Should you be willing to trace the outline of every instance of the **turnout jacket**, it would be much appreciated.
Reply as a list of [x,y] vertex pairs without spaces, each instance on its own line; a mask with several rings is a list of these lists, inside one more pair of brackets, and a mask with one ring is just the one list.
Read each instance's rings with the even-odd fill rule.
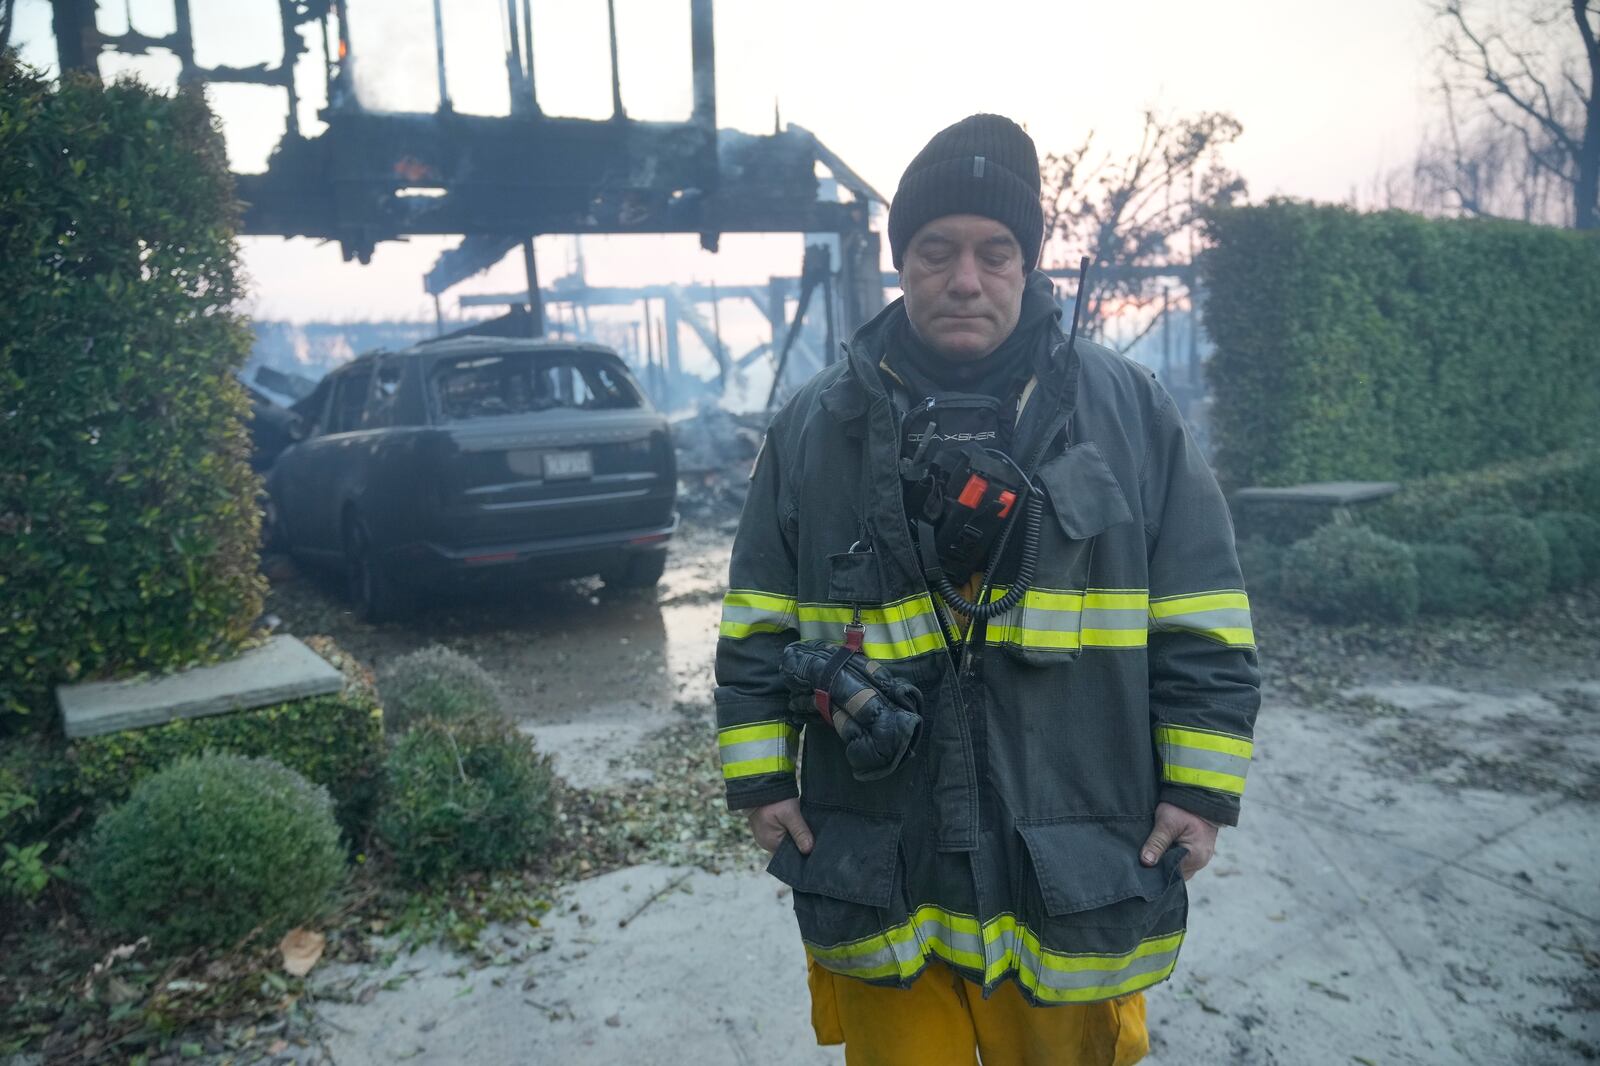
[[[1032,586],[1015,609],[966,631],[925,584],[907,521],[898,466],[902,414],[877,371],[895,304],[856,333],[843,360],[816,375],[774,418],[756,463],[734,546],[716,657],[718,741],[729,806],[739,810],[797,796],[816,841],[807,857],[786,837],[767,869],[791,888],[802,938],[815,961],[832,972],[905,987],[936,957],[988,991],[1009,978],[1037,1005],[1094,1001],[1129,994],[1170,976],[1184,935],[1188,904],[1176,846],[1152,869],[1137,858],[1159,801],[1166,800],[1217,823],[1235,824],[1251,752],[1259,682],[1252,629],[1225,501],[1172,401],[1147,370],[1095,344],[1069,346],[1053,324],[1048,363],[1026,395],[1019,461],[1046,496],[1041,546]],[[838,736],[803,699],[792,703],[777,666],[784,646],[801,637],[839,641],[858,607],[866,630],[863,652],[922,690],[924,726],[907,759],[892,776],[867,783],[853,778]],[[1016,570],[1017,536],[994,567],[996,599]],[[963,672],[950,645],[970,638],[977,663]]]

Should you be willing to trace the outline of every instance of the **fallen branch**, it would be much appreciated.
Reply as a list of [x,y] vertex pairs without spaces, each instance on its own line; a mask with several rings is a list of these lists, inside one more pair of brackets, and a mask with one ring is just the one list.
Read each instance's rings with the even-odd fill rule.
[[625,917],[619,920],[618,927],[624,928],[657,900],[676,888],[686,881],[694,870],[689,870],[680,875],[654,893],[640,904],[635,910]]

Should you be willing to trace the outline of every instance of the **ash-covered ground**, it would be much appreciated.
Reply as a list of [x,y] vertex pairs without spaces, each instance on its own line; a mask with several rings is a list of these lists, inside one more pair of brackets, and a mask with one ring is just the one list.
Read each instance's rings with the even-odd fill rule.
[[[1331,629],[1265,608],[1257,616],[1267,685],[1242,826],[1223,832],[1215,862],[1192,883],[1191,933],[1174,980],[1149,992],[1154,1063],[1580,1064],[1600,1059],[1600,672],[1595,653],[1600,595],[1551,599],[1524,620],[1408,629]],[[693,493],[659,593],[612,593],[593,581],[555,583],[432,606],[404,625],[359,625],[325,584],[278,563],[270,605],[292,633],[328,633],[373,667],[417,647],[440,642],[475,657],[502,681],[515,714],[575,788],[624,809],[631,793],[682,791],[683,829],[651,842],[632,866],[596,860],[595,876],[566,886],[544,930],[556,946],[521,965],[476,971],[440,947],[401,957],[389,973],[330,968],[327,983],[388,982],[370,1002],[324,1005],[327,1053],[340,1064],[412,1061],[436,1063],[839,1063],[838,1049],[816,1049],[808,1031],[804,963],[785,888],[761,872],[761,857],[716,806],[710,666],[739,488],[705,478],[706,492]],[[617,922],[666,886],[625,928]]]

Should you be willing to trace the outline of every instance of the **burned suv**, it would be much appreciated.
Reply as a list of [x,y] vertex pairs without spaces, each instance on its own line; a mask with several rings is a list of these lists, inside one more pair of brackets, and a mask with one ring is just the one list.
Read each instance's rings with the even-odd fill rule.
[[418,590],[480,578],[500,585],[514,576],[555,578],[599,574],[608,584],[650,588],[664,570],[667,542],[676,529],[676,463],[666,418],[654,410],[618,355],[596,344],[466,336],[361,356],[328,375],[310,396],[296,404],[296,442],[278,457],[267,477],[269,538],[300,561],[341,567],[358,614],[372,622],[400,614]]

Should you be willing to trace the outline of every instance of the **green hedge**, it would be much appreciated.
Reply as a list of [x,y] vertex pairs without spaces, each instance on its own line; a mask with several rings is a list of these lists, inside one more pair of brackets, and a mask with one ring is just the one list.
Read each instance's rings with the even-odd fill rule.
[[167,98],[130,82],[109,86],[70,77],[59,87],[0,53],[0,291],[5,307],[0,353],[0,733],[18,727],[23,712],[42,725],[52,685],[131,670],[163,669],[226,654],[239,645],[260,610],[262,586],[256,571],[257,483],[247,464],[246,396],[233,374],[249,354],[250,337],[234,306],[243,293],[234,240],[236,208],[219,131],[198,91]]
[[1359,509],[1359,521],[1391,536],[1412,541],[1435,540],[1442,527],[1470,514],[1509,513],[1531,518],[1547,512],[1574,512],[1600,518],[1600,446],[1590,445],[1535,458],[1512,461],[1461,474],[1441,475],[1405,483],[1397,495]]
[[1202,259],[1206,328],[1217,346],[1208,371],[1217,397],[1212,420],[1219,472],[1226,485],[1280,485],[1323,480],[1402,480],[1465,470],[1594,442],[1600,419],[1600,243],[1592,235],[1504,222],[1425,219],[1400,212],[1362,214],[1343,208],[1274,201],[1261,206],[1217,210],[1207,221],[1212,247]]
[[76,769],[75,789],[82,801],[95,810],[125,799],[137,783],[170,763],[209,751],[273,759],[326,788],[333,797],[342,828],[355,840],[361,840],[374,815],[381,781],[384,746],[382,715],[369,676],[327,641],[313,638],[307,642],[345,671],[347,682],[343,692],[216,716],[176,721],[163,725],[73,741],[69,756]]

